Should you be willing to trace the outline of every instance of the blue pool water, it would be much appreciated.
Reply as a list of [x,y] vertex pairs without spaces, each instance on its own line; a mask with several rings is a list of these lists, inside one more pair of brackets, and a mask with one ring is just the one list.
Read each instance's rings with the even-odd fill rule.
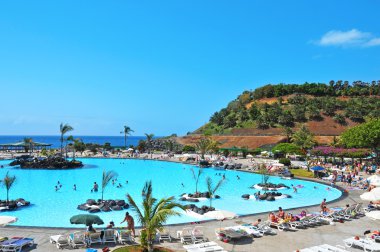
[[[97,199],[101,197],[101,192],[90,193],[94,181],[101,185],[102,170],[113,170],[118,173],[118,182],[123,183],[123,188],[117,188],[111,184],[106,189],[104,199],[126,199],[125,194],[130,193],[137,203],[141,204],[141,191],[146,180],[153,180],[153,193],[156,198],[174,196],[178,197],[183,193],[195,192],[195,185],[190,168],[199,169],[193,166],[170,162],[118,159],[80,159],[86,165],[83,169],[69,170],[27,170],[6,166],[10,161],[0,161],[0,165],[6,165],[0,172],[0,178],[4,177],[7,171],[16,176],[16,181],[10,192],[10,199],[24,198],[34,205],[12,212],[2,212],[1,214],[17,216],[19,220],[16,225],[24,226],[75,227],[69,223],[70,217],[76,214],[87,213],[76,209],[78,205],[91,198]],[[304,187],[298,189],[298,193],[293,193],[293,189],[281,190],[282,193],[291,194],[293,198],[277,200],[273,202],[249,200],[243,200],[240,195],[247,194],[253,194],[256,190],[248,188],[252,185],[261,182],[261,175],[228,170],[224,171],[207,168],[202,175],[198,187],[200,191],[206,191],[206,177],[210,176],[215,184],[221,177],[217,173],[225,174],[227,180],[217,193],[223,198],[213,200],[213,206],[217,208],[231,211],[241,215],[276,210],[281,206],[285,209],[289,208],[319,204],[324,197],[329,201],[341,197],[341,192],[335,189],[327,190],[327,186],[312,182],[299,180],[283,180],[277,177],[271,177],[269,182],[299,185]],[[117,224],[121,222],[125,214],[125,210],[97,214],[107,223],[112,220]],[[172,217],[167,224],[197,221],[198,220],[184,214],[179,217]],[[4,187],[0,187],[0,198],[5,200],[6,192]],[[57,193],[54,188],[58,180],[63,186]],[[198,205],[208,205],[208,201],[196,203]],[[73,184],[77,184],[77,191],[73,191]],[[240,180],[236,179],[239,174]],[[124,182],[128,180],[128,185]]]

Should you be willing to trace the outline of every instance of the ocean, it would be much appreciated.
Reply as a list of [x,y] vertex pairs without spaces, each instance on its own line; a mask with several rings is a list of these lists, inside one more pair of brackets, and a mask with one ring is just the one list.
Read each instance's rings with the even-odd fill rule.
[[[9,135],[10,136],[0,136],[0,144],[13,143],[23,141],[24,138],[28,137],[32,138],[34,142],[40,142],[45,143],[52,144],[52,148],[60,148],[60,136],[25,136],[17,135],[13,136]],[[74,139],[80,138],[84,143],[95,143],[103,145],[105,143],[109,143],[113,146],[117,146],[124,147],[124,134],[119,136],[74,136]],[[136,146],[140,140],[144,140],[147,138],[144,136],[128,136],[127,141],[127,146],[132,145]]]

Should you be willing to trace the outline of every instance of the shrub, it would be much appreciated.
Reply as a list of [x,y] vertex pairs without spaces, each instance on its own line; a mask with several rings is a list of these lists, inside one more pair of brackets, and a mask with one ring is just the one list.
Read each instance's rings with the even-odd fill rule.
[[183,152],[195,152],[195,147],[194,146],[186,145],[183,147]]
[[290,166],[291,164],[291,163],[290,159],[286,158],[281,158],[280,160],[279,158],[279,163],[284,164],[286,166]]

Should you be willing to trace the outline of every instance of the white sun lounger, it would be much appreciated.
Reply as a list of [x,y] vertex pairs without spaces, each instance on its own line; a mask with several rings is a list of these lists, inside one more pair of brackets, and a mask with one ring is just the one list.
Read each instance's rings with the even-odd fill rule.
[[164,228],[160,231],[161,230],[157,230],[157,233],[159,242],[161,242],[165,240],[171,242],[172,240],[172,238],[170,234],[169,230],[168,230]]
[[342,246],[338,245],[334,246],[327,244],[322,244],[324,245],[320,245],[319,247],[327,249],[332,252],[349,252]]
[[56,244],[57,248],[59,249],[70,246],[69,236],[67,235],[53,235],[55,236],[50,236],[50,243],[55,244]]
[[373,241],[366,239],[359,238],[359,240],[357,240],[353,237],[350,238],[346,239],[345,238],[344,242],[347,247],[359,247],[363,249],[367,252],[371,252],[380,251],[380,243],[377,243]]

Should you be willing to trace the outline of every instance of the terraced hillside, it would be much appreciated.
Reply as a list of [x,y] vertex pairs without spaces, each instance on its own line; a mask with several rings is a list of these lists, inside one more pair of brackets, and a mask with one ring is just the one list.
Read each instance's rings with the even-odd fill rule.
[[318,83],[266,85],[253,91],[245,91],[225,107],[211,116],[210,121],[189,135],[178,140],[181,144],[193,144],[203,134],[210,135],[217,140],[222,143],[222,147],[229,147],[233,146],[255,148],[265,145],[286,141],[289,130],[295,132],[302,124],[306,125],[315,136],[315,140],[320,144],[327,144],[333,141],[334,137],[338,136],[347,128],[362,123],[367,119],[380,117],[380,81],[373,81],[369,83],[358,81],[351,83],[339,81],[330,81],[330,84]]

